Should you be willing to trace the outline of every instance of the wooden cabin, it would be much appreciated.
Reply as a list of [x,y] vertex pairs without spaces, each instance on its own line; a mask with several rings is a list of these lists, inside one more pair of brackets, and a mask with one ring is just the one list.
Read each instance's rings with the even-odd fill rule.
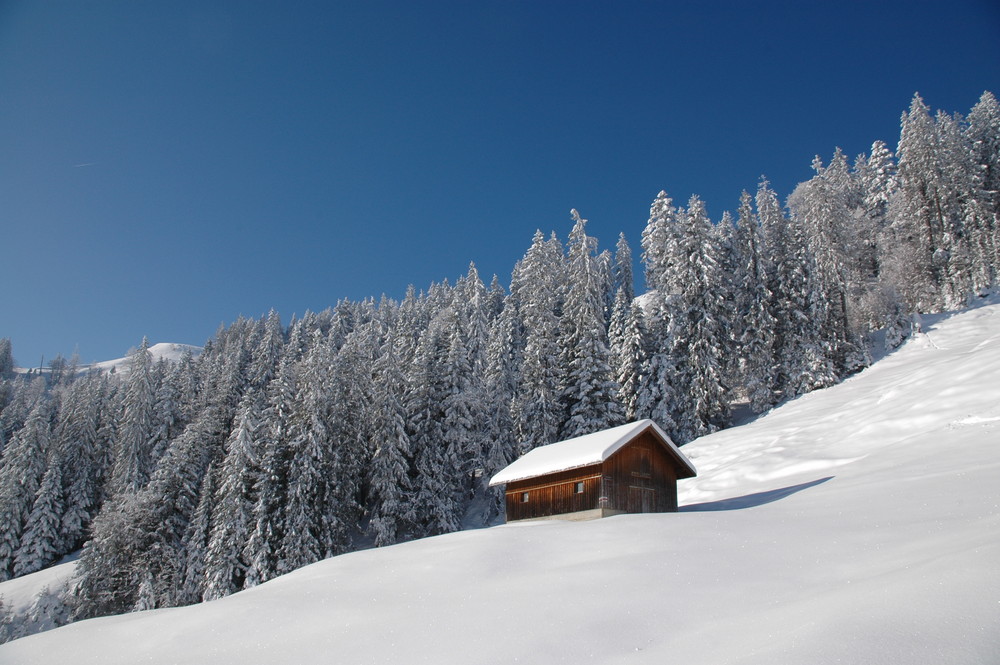
[[696,469],[658,425],[647,419],[533,449],[494,476],[489,486],[506,485],[506,520],[553,519],[584,520],[625,513],[674,512],[678,509],[677,479],[695,477]]

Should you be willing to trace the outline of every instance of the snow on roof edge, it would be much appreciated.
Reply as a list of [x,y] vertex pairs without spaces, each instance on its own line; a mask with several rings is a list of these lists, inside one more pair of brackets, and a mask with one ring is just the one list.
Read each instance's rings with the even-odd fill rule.
[[646,419],[535,448],[519,458],[493,476],[488,486],[493,486],[602,463],[627,443],[647,429],[652,428],[677,461],[694,476],[698,473],[692,463],[684,456],[666,433],[653,420]]

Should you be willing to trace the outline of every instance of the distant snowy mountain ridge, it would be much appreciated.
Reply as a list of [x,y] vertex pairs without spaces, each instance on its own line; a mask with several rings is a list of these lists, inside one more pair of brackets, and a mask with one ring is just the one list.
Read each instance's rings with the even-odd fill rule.
[[[178,361],[189,351],[195,358],[202,352],[202,347],[185,344],[162,342],[151,345],[148,350],[154,363],[163,360],[174,362]],[[128,370],[129,355],[119,358],[87,364],[81,364],[77,366],[78,372],[96,371],[107,372],[120,372]],[[39,372],[46,373],[51,371],[51,367],[35,368],[28,368],[20,367],[15,369],[18,373]]]
[[[164,360],[172,362],[179,361],[186,353],[190,352],[192,356],[197,357],[201,352],[203,348],[193,345],[161,342],[149,346],[149,352],[154,363]],[[100,362],[87,366],[87,369],[106,371],[124,371],[128,369],[129,355],[121,358]]]

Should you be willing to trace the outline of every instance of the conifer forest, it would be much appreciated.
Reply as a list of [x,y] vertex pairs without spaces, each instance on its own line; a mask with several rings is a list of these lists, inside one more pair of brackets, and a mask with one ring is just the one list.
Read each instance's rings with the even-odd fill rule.
[[[962,308],[976,294],[995,286],[1000,258],[1000,105],[988,91],[967,115],[932,111],[918,95],[904,114],[896,150],[880,141],[854,159],[837,149],[828,160],[814,159],[814,176],[781,198],[765,179],[739,197],[738,209],[712,221],[699,197],[677,202],[663,191],[652,202],[637,262],[623,234],[612,249],[587,234],[586,220],[573,210],[567,237],[537,231],[506,285],[497,277],[484,281],[473,265],[461,278],[407,291],[405,298],[338,302],[334,308],[285,321],[274,310],[259,319],[240,319],[220,329],[198,355],[187,354],[179,362],[153,361],[144,339],[121,372],[82,371],[64,360],[43,373],[15,371],[10,341],[0,339],[0,581],[31,573],[79,551],[76,579],[47,609],[55,622],[218,599],[331,555],[497,522],[503,515],[502,493],[487,487],[490,476],[533,447],[642,418],[653,418],[679,445],[729,425],[735,408],[761,413],[786,400],[835,383],[869,365],[873,353],[898,346],[919,322],[919,314]],[[644,269],[645,294],[636,295],[634,264]]]

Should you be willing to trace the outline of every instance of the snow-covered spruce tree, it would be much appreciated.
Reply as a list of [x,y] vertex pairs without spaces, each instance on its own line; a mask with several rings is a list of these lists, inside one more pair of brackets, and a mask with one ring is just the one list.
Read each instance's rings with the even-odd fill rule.
[[136,493],[124,492],[104,510],[94,524],[93,537],[84,549],[78,567],[80,581],[77,618],[127,611],[135,608],[172,606],[186,601],[183,591],[187,572],[186,535],[200,499],[200,491],[209,466],[222,460],[225,440],[231,427],[240,387],[239,368],[242,349],[240,344],[228,343],[214,347],[205,376],[205,404],[194,421],[172,441],[148,483]]
[[701,199],[693,195],[686,210],[678,216],[679,243],[676,258],[680,282],[676,285],[677,295],[674,304],[672,355],[677,359],[684,399],[676,417],[681,443],[729,425],[729,398],[723,375],[723,358],[726,348],[725,299],[718,286],[721,281],[717,250],[711,226]]
[[490,493],[490,501],[484,521],[488,523],[504,512],[504,493],[501,487],[489,489],[486,485],[491,477],[511,463],[515,458],[514,428],[512,414],[513,400],[518,391],[519,368],[521,363],[523,329],[513,296],[509,296],[504,307],[492,324],[488,341],[484,402],[489,407],[484,438],[486,445],[482,461],[484,469],[482,491]]
[[649,220],[642,234],[643,261],[648,292],[644,295],[647,327],[649,340],[647,350],[648,356],[641,374],[642,378],[637,392],[635,414],[636,418],[649,418],[654,420],[673,438],[678,439],[677,425],[674,418],[678,408],[678,375],[672,355],[671,316],[669,304],[673,297],[672,290],[677,281],[673,276],[674,265],[672,261],[674,241],[673,229],[676,224],[677,210],[667,192],[661,191],[651,205]]
[[135,605],[137,598],[136,578],[141,574],[137,569],[136,551],[142,547],[142,541],[148,536],[133,527],[133,505],[136,501],[136,495],[125,493],[108,500],[104,508],[94,519],[92,536],[85,545],[77,566],[76,576],[78,580],[73,606],[72,616],[74,620],[127,612]]
[[303,360],[288,420],[288,449],[287,486],[284,502],[284,518],[282,522],[282,539],[277,552],[276,573],[282,574],[319,560],[324,556],[325,548],[322,538],[322,520],[327,510],[325,503],[328,494],[326,484],[330,480],[325,473],[326,461],[332,456],[329,426],[329,378],[324,372],[332,365],[333,351],[315,332],[309,350]]
[[206,562],[211,529],[212,517],[217,481],[216,467],[213,462],[205,473],[200,486],[197,506],[188,524],[182,543],[185,560],[183,575],[178,581],[179,587],[175,591],[174,604],[183,605],[196,603],[202,600],[206,590]]
[[449,333],[457,318],[451,308],[436,315],[423,334],[408,372],[408,384],[405,400],[407,415],[407,434],[411,442],[413,498],[409,505],[410,510],[405,517],[418,537],[457,530],[451,485],[452,469],[448,468],[443,428],[444,366],[448,351]]
[[14,559],[13,576],[17,577],[37,571],[53,563],[63,554],[61,546],[61,517],[64,502],[62,483],[61,465],[58,456],[50,455],[48,468],[41,480]]
[[[649,336],[657,345],[656,350],[650,351],[642,367],[636,399],[634,418],[639,419],[651,419],[659,425],[676,441],[680,441],[674,416],[677,411],[676,387],[675,382],[677,375],[675,365],[669,351],[669,321],[665,313],[660,313],[650,318]],[[655,341],[665,339],[665,343]]]
[[[8,380],[14,377],[14,362],[12,352],[12,346],[10,338],[0,338],[0,380]],[[0,411],[5,405],[0,401]]]
[[673,365],[673,386],[653,391],[672,395],[674,402],[674,439],[682,443],[718,428],[728,421],[728,402],[723,382],[721,361],[724,329],[717,254],[711,226],[700,199],[692,197],[687,210],[676,211],[662,192],[651,208],[651,218],[644,234],[648,275],[652,272],[652,282],[657,288],[654,305],[662,321],[652,329],[665,339],[656,343],[667,345],[653,352],[653,360],[662,366],[664,361],[655,358],[656,353],[666,351]]
[[248,372],[248,383],[250,389],[260,391],[264,390],[276,372],[284,345],[284,331],[278,314],[272,308],[262,323],[262,333],[258,345],[253,349]]
[[422,294],[418,295],[413,285],[409,285],[404,298],[399,304],[396,327],[399,332],[398,337],[398,353],[405,368],[413,361],[419,341],[430,320],[426,301]]
[[948,187],[948,201],[953,207],[951,211],[953,235],[949,261],[951,289],[954,295],[954,301],[960,306],[965,305],[969,297],[991,283],[991,260],[992,248],[979,242],[990,235],[990,218],[985,204],[988,198],[982,187],[982,168],[976,161],[963,129],[966,124],[961,115],[938,112],[935,122],[942,165]]
[[482,377],[486,363],[486,349],[492,316],[489,307],[488,293],[474,264],[470,264],[467,274],[458,280],[455,287],[456,295],[455,305],[458,309],[464,331],[465,343],[470,369],[474,377]]
[[4,449],[10,443],[14,434],[23,427],[29,415],[39,402],[46,399],[46,385],[44,377],[37,377],[26,381],[13,380],[8,384],[10,392],[7,402],[0,414],[0,443],[4,443]]
[[475,472],[484,449],[483,428],[486,417],[481,378],[474,375],[463,328],[457,321],[448,333],[448,350],[445,362],[443,381],[444,443],[447,468],[452,474],[451,491],[454,503],[454,514],[460,525],[462,517],[475,489],[474,484]]
[[115,456],[111,480],[111,493],[131,492],[135,493],[145,486],[151,471],[151,447],[154,431],[154,404],[156,386],[148,340],[144,337],[140,346],[130,357],[128,374],[125,381],[122,404],[123,410],[117,430],[117,438],[115,444]]
[[620,233],[616,246],[613,267],[613,286],[615,293],[622,292],[625,300],[631,302],[635,296],[635,287],[633,269],[633,255],[624,233]]
[[189,349],[184,351],[180,359],[176,364],[170,379],[174,382],[177,393],[177,397],[181,421],[185,426],[194,420],[201,399],[202,379],[201,372],[203,356],[207,357],[207,348],[197,360]]
[[0,581],[9,579],[14,572],[16,555],[20,546],[23,532],[35,501],[37,492],[46,471],[46,459],[49,452],[51,439],[51,405],[46,399],[39,399],[29,414],[24,425],[14,436],[5,450],[0,465]]
[[857,237],[858,223],[866,218],[858,212],[861,206],[860,191],[850,173],[843,153],[838,149],[829,165],[824,167],[818,157],[812,163],[817,176],[799,185],[789,198],[788,204],[794,219],[805,231],[810,251],[815,258],[816,280],[822,291],[821,296],[827,307],[821,334],[829,349],[830,359],[838,376],[844,376],[859,370],[870,362],[865,344],[860,334],[860,328],[864,325],[856,313],[855,303],[868,284],[861,280],[857,259],[863,248]]
[[757,209],[767,243],[767,249],[773,268],[768,286],[772,296],[771,311],[775,319],[775,354],[778,364],[777,388],[782,398],[786,399],[835,383],[837,379],[822,333],[826,312],[820,289],[815,277],[815,262],[806,242],[804,231],[796,221],[785,216],[775,194],[766,181],[761,181],[756,198]]
[[522,449],[519,454],[537,446],[557,441],[564,418],[564,410],[559,398],[564,384],[565,367],[561,361],[559,353],[560,320],[565,292],[566,270],[562,247],[555,234],[547,241],[540,231],[536,231],[531,247],[516,267],[512,279],[511,292],[518,303],[520,317],[524,331],[524,347],[517,393],[514,398],[512,411],[515,436]]
[[646,344],[648,334],[645,327],[643,314],[640,306],[627,296],[627,289],[620,288],[616,296],[609,333],[613,377],[618,387],[619,398],[627,421],[634,420],[638,409],[638,400],[644,369],[648,359]]
[[110,455],[110,443],[98,437],[100,417],[108,380],[106,376],[94,374],[76,380],[67,391],[62,404],[54,434],[59,459],[62,464],[62,479],[65,490],[64,512],[61,516],[61,551],[67,553],[79,548],[82,544],[91,522],[100,508],[101,487]]
[[[220,461],[226,433],[228,429],[227,424],[219,419],[217,411],[209,409],[173,441],[149,485],[136,500],[134,528],[152,535],[147,547],[140,550],[136,560],[140,565],[140,570],[153,573],[155,606],[162,607],[194,602],[197,598],[196,594],[186,594],[184,585],[187,578],[188,544],[187,535],[201,499],[201,490],[205,487],[211,490],[212,484],[205,485],[205,477],[212,465]],[[197,569],[191,579],[197,579]]]
[[331,455],[326,462],[326,511],[322,517],[321,537],[324,547],[324,556],[336,555],[350,549],[354,532],[358,531],[364,512],[361,502],[364,494],[364,481],[372,455],[373,403],[375,391],[373,368],[381,339],[381,331],[378,324],[370,319],[358,325],[346,339],[336,356],[330,369],[330,394],[329,429],[332,439]]
[[567,289],[560,322],[560,358],[566,372],[560,398],[567,415],[561,429],[561,437],[566,439],[605,429],[623,423],[624,413],[618,398],[618,388],[611,371],[603,297],[607,287],[598,264],[596,240],[586,235],[586,221],[573,209],[574,228],[569,235],[567,269]]
[[244,583],[246,588],[255,586],[276,576],[278,550],[283,536],[284,506],[290,457],[289,438],[289,426],[298,380],[298,372],[292,348],[287,346],[274,379],[268,384],[266,406],[258,432],[261,453],[259,474],[256,483],[256,498],[253,508],[253,521],[249,537],[244,547],[243,556],[248,566]]
[[260,474],[260,459],[262,454],[258,432],[260,425],[258,418],[263,409],[263,398],[259,392],[250,392],[243,398],[237,419],[226,443],[226,455],[221,467],[219,485],[215,492],[209,537],[205,558],[203,600],[210,600],[226,596],[243,588],[249,564],[245,556],[244,546],[253,527],[253,512],[256,495],[256,481]]
[[772,295],[768,287],[768,273],[759,221],[753,210],[753,203],[750,194],[744,191],[741,196],[738,212],[735,240],[741,262],[737,267],[735,281],[740,287],[737,302],[737,315],[734,335],[738,341],[739,377],[751,409],[756,413],[761,413],[776,403],[776,369],[774,328],[775,320],[770,311]]
[[157,388],[154,399],[153,410],[153,423],[152,434],[149,445],[150,449],[150,468],[154,469],[172,439],[180,433],[186,423],[182,419],[180,407],[179,390],[174,372],[175,368],[168,365],[167,360],[161,359],[154,367],[155,384]]
[[891,279],[898,286],[911,307],[920,311],[930,311],[962,305],[973,284],[970,269],[965,227],[970,215],[975,213],[979,199],[969,151],[965,146],[956,119],[943,113],[932,119],[928,106],[915,94],[908,112],[903,114],[899,145],[897,150],[899,188],[890,205],[890,231],[892,242],[884,244],[890,254],[882,259]]
[[712,225],[711,238],[716,251],[716,273],[718,282],[716,288],[720,299],[719,316],[720,341],[722,345],[720,363],[723,384],[728,387],[730,399],[735,400],[738,393],[741,397],[739,362],[740,348],[736,330],[738,314],[738,305],[744,285],[738,281],[737,274],[743,261],[740,247],[736,237],[737,232],[736,225],[729,211],[724,211],[719,222]]
[[859,254],[856,258],[859,272],[862,278],[875,279],[881,275],[880,255],[879,243],[883,241],[888,222],[889,203],[893,196],[897,187],[896,170],[894,155],[882,140],[872,143],[869,155],[860,155],[856,161],[854,170],[860,195],[860,203],[864,215],[858,219],[859,227],[857,233]]
[[647,359],[646,334],[641,308],[634,300],[634,281],[632,269],[632,254],[624,234],[620,234],[616,252],[614,274],[616,286],[615,298],[612,306],[608,332],[613,377],[618,387],[619,397],[627,421],[635,418],[638,391],[642,378],[642,368]]
[[371,414],[371,438],[374,449],[369,469],[367,507],[369,514],[369,531],[373,534],[375,547],[395,544],[399,539],[404,527],[402,520],[408,509],[406,505],[410,487],[407,473],[410,444],[406,429],[406,412],[402,401],[405,387],[405,378],[396,349],[396,337],[391,333],[385,341],[374,367],[373,398]]
[[992,92],[983,92],[979,100],[969,113],[965,133],[966,143],[971,153],[973,163],[978,167],[979,182],[983,212],[980,235],[976,240],[976,249],[979,259],[987,269],[989,279],[995,283],[1000,269],[1000,105]]

